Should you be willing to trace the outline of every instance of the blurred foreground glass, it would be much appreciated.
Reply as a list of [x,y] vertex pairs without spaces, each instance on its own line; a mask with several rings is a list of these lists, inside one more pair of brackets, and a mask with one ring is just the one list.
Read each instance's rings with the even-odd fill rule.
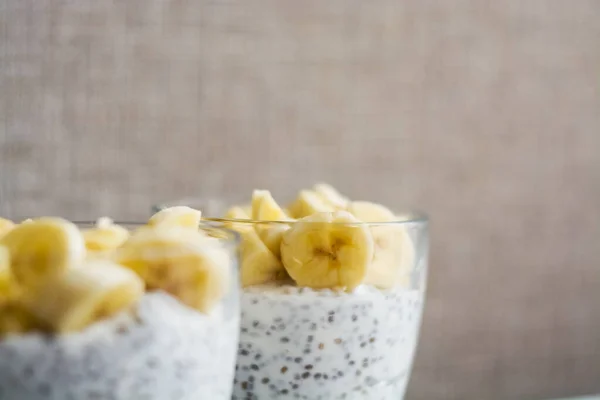
[[[146,292],[133,311],[94,323],[80,332],[65,334],[28,333],[0,338],[0,398],[37,400],[96,399],[133,400],[198,399],[231,400],[239,332],[239,288],[237,250],[239,238],[236,233],[223,228],[216,222],[199,227],[208,235],[217,239],[228,254],[223,260],[230,277],[229,290],[220,303],[206,315],[184,305],[174,297],[161,291]],[[94,227],[93,223],[77,223],[83,229]],[[140,224],[122,223],[129,229],[136,229]]]
[[[383,279],[389,279],[384,289],[364,284],[349,292],[329,289],[311,289],[284,283],[248,286],[243,288],[241,298],[242,320],[233,399],[345,399],[394,400],[403,398],[409,378],[421,324],[428,265],[428,221],[426,216],[419,214],[404,214],[395,222],[347,224],[348,229],[358,226],[366,227],[371,231],[375,244],[374,257],[370,269],[376,264],[383,271],[398,271]],[[240,260],[243,283],[245,273],[260,270],[261,265],[252,265],[257,259],[253,254],[252,236],[244,232],[260,231],[263,236],[293,227],[294,222],[275,222],[212,218],[206,219],[222,223],[241,233]],[[172,205],[187,205],[204,211],[206,202],[188,199],[154,207],[154,211]],[[213,201],[208,215],[224,215],[219,202]],[[411,248],[406,247],[406,237],[410,238]]]

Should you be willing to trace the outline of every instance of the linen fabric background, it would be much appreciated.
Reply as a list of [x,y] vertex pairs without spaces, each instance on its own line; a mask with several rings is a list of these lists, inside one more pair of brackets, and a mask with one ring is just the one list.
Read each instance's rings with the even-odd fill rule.
[[0,2],[0,215],[16,218],[52,213],[83,220],[105,215],[130,220],[147,218],[152,203],[188,195],[232,201],[247,197],[253,188],[270,188],[279,199],[291,198],[298,189],[319,181],[328,181],[353,198],[379,201],[398,209],[416,207],[430,212],[432,242],[429,290],[420,345],[408,399],[536,399],[600,392],[600,1],[472,1],[244,0],[7,0]]

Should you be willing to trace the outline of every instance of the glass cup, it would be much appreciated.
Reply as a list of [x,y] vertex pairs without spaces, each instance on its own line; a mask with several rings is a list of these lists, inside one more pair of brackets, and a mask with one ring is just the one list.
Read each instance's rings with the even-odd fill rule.
[[[373,237],[374,251],[365,282],[351,291],[300,287],[280,274],[270,283],[243,287],[241,295],[241,330],[234,386],[233,399],[368,399],[395,400],[403,398],[409,378],[419,333],[426,285],[428,258],[428,220],[423,214],[402,214],[394,222],[374,223],[336,223],[341,230],[367,229]],[[256,221],[239,219],[205,218],[211,221],[223,223],[241,234],[240,258],[242,282],[246,281],[244,274],[261,269],[260,260],[252,244],[252,237],[257,231],[264,237],[294,228],[297,222],[277,221]],[[201,204],[191,202],[186,204],[202,209]]]
[[[116,316],[92,324],[79,333],[51,334],[35,332],[0,338],[0,398],[41,400],[86,398],[126,400],[200,399],[231,400],[239,332],[239,288],[237,250],[239,237],[235,232],[225,229],[218,223],[206,223],[199,228],[215,238],[228,256],[220,259],[229,276],[228,291],[222,300],[206,314],[184,305],[173,296],[161,291],[146,291],[132,312],[123,312]],[[118,224],[134,230],[139,224],[124,223]],[[93,227],[92,223],[78,223],[81,229]]]

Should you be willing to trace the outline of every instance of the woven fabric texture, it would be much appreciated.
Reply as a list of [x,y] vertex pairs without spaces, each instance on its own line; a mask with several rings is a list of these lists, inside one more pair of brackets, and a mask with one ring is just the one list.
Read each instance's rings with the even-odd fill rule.
[[278,198],[289,198],[300,188],[318,181],[329,181],[353,198],[379,201],[398,209],[412,207],[428,210],[432,219],[431,275],[422,336],[409,393],[409,399],[539,399],[600,392],[600,2],[592,0],[470,1],[244,0],[7,0],[0,2],[0,215],[16,218],[52,213],[85,220],[105,215],[128,220],[146,218],[153,202],[191,195],[237,202],[255,188],[270,188]]

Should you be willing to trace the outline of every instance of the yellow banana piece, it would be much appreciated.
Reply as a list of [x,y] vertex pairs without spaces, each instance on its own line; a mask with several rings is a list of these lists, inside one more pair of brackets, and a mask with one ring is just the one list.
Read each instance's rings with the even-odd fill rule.
[[15,224],[10,220],[2,218],[0,218],[0,238],[6,234],[11,230],[14,228]]
[[235,207],[232,207],[225,213],[224,218],[228,219],[245,220],[251,220],[252,210],[253,209],[247,210],[243,207],[237,206],[233,206]]
[[284,279],[287,275],[283,266],[279,258],[274,255],[260,238],[257,232],[253,230],[239,232],[241,236],[240,253],[240,266],[242,287],[277,281]]
[[97,222],[94,228],[81,230],[87,250],[93,252],[105,252],[113,250],[122,245],[128,238],[130,234],[127,229],[119,225],[114,224],[112,220],[108,218],[100,218]]
[[8,302],[0,305],[0,339],[2,336],[19,335],[39,330],[41,327],[38,321],[27,311],[19,304],[15,302]]
[[305,286],[315,288],[345,288],[350,290],[361,284],[366,274],[367,269],[373,257],[373,238],[370,230],[348,212],[342,211],[334,212],[320,212],[298,220],[284,236],[281,246],[282,261],[291,278],[300,286]]
[[25,288],[32,288],[53,277],[61,274],[69,268],[79,265],[85,257],[86,251],[83,238],[78,228],[70,222],[60,218],[44,217],[17,226],[6,235],[0,239],[0,245],[5,246],[9,252],[12,273],[18,283]]
[[[257,232],[254,228],[255,223],[231,222],[226,224],[227,227],[238,232],[241,238],[241,242],[239,247],[240,273],[241,282],[243,287],[259,284],[277,281],[286,278],[287,274],[279,258],[274,255],[260,238]],[[233,207],[226,213],[225,218],[240,220],[250,220],[251,216],[244,211],[241,207]]]
[[335,211],[335,208],[322,198],[320,195],[313,191],[309,190],[302,190],[295,201],[288,207],[288,209],[292,217],[297,218],[303,218],[319,212],[331,212]]
[[269,250],[276,258],[280,258],[281,254],[281,243],[284,235],[286,231],[290,229],[290,225],[284,224],[257,224],[256,228],[256,232],[261,240]]
[[15,284],[13,280],[12,275],[10,268],[10,262],[9,253],[5,246],[0,246],[0,305],[1,305],[9,301],[12,297],[12,293],[14,289]]
[[95,322],[112,317],[116,314],[131,307],[140,299],[144,292],[144,285],[141,279],[131,271],[121,266],[106,260],[96,260],[86,262],[83,268],[69,269],[60,276],[48,280],[36,290],[24,296],[24,303],[30,313],[49,326],[54,332],[63,333],[80,331]]
[[323,200],[331,206],[338,210],[345,210],[349,202],[349,199],[342,195],[332,186],[328,184],[324,183],[319,183],[314,186],[313,189]]
[[287,221],[291,219],[276,202],[268,190],[254,190],[252,197],[252,220],[275,221]]
[[[269,191],[263,190],[255,190],[252,197],[252,219],[258,221],[291,221],[291,219],[276,202]],[[290,227],[288,224],[274,223],[258,223],[255,227],[260,238],[267,247],[276,257],[280,258],[280,248],[283,235]]]
[[367,271],[367,275],[365,278],[365,284],[370,284],[384,289],[395,287],[405,287],[408,283],[409,275],[414,263],[415,253],[411,238],[405,229],[401,226],[389,225],[391,226],[373,226],[370,228],[373,236],[375,245],[373,259]]
[[[367,271],[364,283],[376,286],[383,289],[407,285],[410,272],[414,266],[415,250],[411,239],[403,224],[384,224],[396,220],[394,213],[382,205],[370,202],[356,201],[349,204],[348,211],[363,222],[371,222],[370,228],[374,241],[374,252],[372,261]],[[376,223],[384,223],[379,225]]]
[[348,203],[347,210],[349,212],[362,222],[387,222],[392,221],[396,218],[392,211],[381,205],[376,203],[364,201],[353,201]]
[[10,267],[10,256],[6,247],[0,245],[0,305],[12,302],[16,299],[18,299],[21,293],[21,289],[15,280]]
[[240,206],[240,207],[245,214],[250,216],[252,213],[252,205],[247,204],[245,205]]
[[166,208],[154,214],[148,222],[148,226],[159,227],[180,227],[194,229],[198,229],[201,221],[201,211],[185,206],[175,206],[173,207]]
[[231,261],[228,254],[218,240],[188,229],[179,227],[158,229],[146,228],[138,231],[122,246],[116,252],[115,259],[121,264],[136,272],[146,283],[150,290],[163,290],[173,295],[186,305],[207,313],[222,299],[229,290],[230,280],[230,265]]

